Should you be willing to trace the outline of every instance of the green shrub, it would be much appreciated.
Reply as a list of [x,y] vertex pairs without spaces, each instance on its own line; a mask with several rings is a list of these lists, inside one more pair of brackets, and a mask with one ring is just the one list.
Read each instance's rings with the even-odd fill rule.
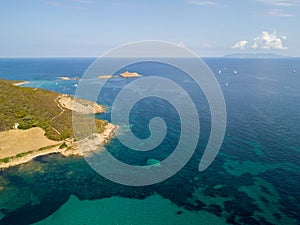
[[68,147],[66,143],[64,141],[59,147],[59,149],[62,149]]
[[29,151],[27,152],[23,152],[16,155],[15,157],[17,157],[17,158],[25,156],[29,154],[33,153],[33,151]]
[[5,157],[7,158],[0,159],[0,161],[4,163],[8,163],[10,161],[10,157]]
[[28,114],[23,110],[19,111],[14,113],[14,114],[16,118],[22,118],[26,116]]
[[52,145],[39,148],[38,151],[40,151],[50,149],[58,146],[60,144],[54,144],[56,145]]

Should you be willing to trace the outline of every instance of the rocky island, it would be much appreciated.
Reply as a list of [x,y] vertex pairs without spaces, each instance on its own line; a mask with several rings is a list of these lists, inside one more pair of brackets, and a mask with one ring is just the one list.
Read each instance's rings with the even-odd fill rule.
[[70,78],[72,77],[63,76],[59,76],[61,77],[57,77],[61,80],[78,80],[80,79],[76,77]]
[[99,77],[97,78],[104,79],[108,79],[115,78],[118,76],[110,75],[101,75],[96,77]]
[[[136,72],[129,72],[127,69],[126,71],[118,75],[123,78],[131,78],[140,77],[141,75]],[[99,75],[101,76],[97,76],[97,78],[104,79],[118,78],[117,77],[119,76],[109,75]]]
[[[88,118],[88,114],[104,113],[105,108],[93,102],[81,99],[74,98],[68,95],[64,95],[51,91],[34,88],[21,87],[14,85],[22,82],[16,81],[0,80],[0,169],[6,168],[20,164],[25,163],[38,156],[54,153],[60,153],[66,156],[73,155],[83,156],[84,154],[80,151],[78,147],[81,140],[75,141],[72,123],[72,113],[84,118]],[[106,121],[97,119],[93,119],[96,125],[97,132],[96,136],[98,144],[103,144],[108,141],[113,136],[116,127]],[[81,126],[84,132],[85,127]]]
[[125,71],[125,72],[120,74],[121,77],[125,78],[129,78],[140,77],[141,75],[135,72],[133,72]]

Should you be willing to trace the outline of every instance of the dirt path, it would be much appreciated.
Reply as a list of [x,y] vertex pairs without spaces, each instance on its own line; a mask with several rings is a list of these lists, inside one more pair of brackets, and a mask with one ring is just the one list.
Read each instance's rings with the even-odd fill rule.
[[54,100],[58,107],[60,108],[61,112],[55,116],[50,120],[50,124],[51,128],[58,134],[61,135],[61,133],[55,128],[51,125],[52,122],[57,118],[62,115],[65,111],[65,110],[60,104],[58,101],[58,98],[61,96],[57,96],[59,97],[55,97],[57,98]]

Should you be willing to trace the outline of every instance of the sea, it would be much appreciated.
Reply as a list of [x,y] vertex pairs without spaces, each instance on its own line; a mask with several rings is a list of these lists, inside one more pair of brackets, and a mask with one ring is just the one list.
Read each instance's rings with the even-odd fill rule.
[[[204,93],[187,74],[177,68],[157,62],[140,62],[121,68],[118,73],[127,70],[138,72],[141,77],[127,79],[118,77],[108,80],[96,101],[106,106],[106,112],[96,116],[100,119],[111,121],[111,109],[117,94],[127,85],[136,80],[149,76],[158,76],[173,80],[186,90],[193,101],[199,115],[200,129],[198,143],[190,160],[174,175],[158,183],[142,186],[131,186],[114,182],[102,176],[90,167],[86,160],[80,157],[65,157],[59,154],[53,154],[36,158],[28,163],[0,171],[0,225],[86,225],[90,224],[105,225],[185,225],[260,224],[269,225],[273,224],[296,225],[300,223],[300,58],[251,59],[247,58],[203,58],[223,92],[227,114],[226,130],[223,143],[215,159],[205,171],[199,171],[198,166],[210,136],[211,128],[211,113],[209,104]],[[168,101],[155,97],[148,97],[135,104],[130,113],[129,128],[137,138],[144,139],[150,136],[149,121],[157,116],[164,120],[167,127],[165,139],[154,150],[145,152],[133,151],[117,138],[112,138],[105,146],[107,151],[116,158],[131,165],[157,165],[173,153],[180,136],[180,116],[173,105]],[[75,95],[80,79],[62,80],[58,77],[81,78],[95,58],[0,58],[0,78],[14,80],[25,80],[30,82],[22,86],[46,89],[61,93]]]

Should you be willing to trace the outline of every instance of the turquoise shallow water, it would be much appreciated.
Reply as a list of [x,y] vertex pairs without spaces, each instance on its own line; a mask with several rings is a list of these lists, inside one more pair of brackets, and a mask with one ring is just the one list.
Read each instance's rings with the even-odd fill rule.
[[226,222],[224,218],[219,217],[207,212],[199,212],[197,213],[188,211],[177,206],[170,201],[158,195],[154,195],[142,200],[115,197],[99,200],[90,201],[86,200],[82,201],[73,196],[58,210],[46,219],[42,221],[34,224],[37,225],[64,224],[67,220],[69,224],[79,225],[86,224],[109,224],[138,225],[142,223],[146,225],[157,224],[199,224],[199,221],[203,221],[200,223],[205,225],[216,224],[223,224]]
[[[171,75],[186,88],[196,103],[201,125],[200,139],[195,153],[187,165],[173,177],[159,184],[143,187],[128,187],[110,182],[96,173],[80,158],[66,158],[55,154],[38,158],[29,163],[0,172],[0,224],[178,224],[299,224],[300,181],[299,170],[300,128],[297,122],[300,117],[300,59],[225,59],[204,59],[215,74],[224,94],[228,116],[227,131],[223,145],[216,159],[208,169],[201,173],[197,170],[199,162],[208,139],[210,127],[210,114],[208,106],[203,95],[188,78],[184,77],[178,70],[154,63],[132,65],[131,68],[146,76],[156,74],[163,74],[167,77]],[[32,82],[25,86],[39,87],[73,95],[78,81],[61,81],[58,76],[80,77],[86,68],[93,59],[0,59],[0,77],[8,79],[30,80]],[[143,154],[132,151],[121,144],[117,139],[113,139],[106,147],[116,158],[134,165],[149,165],[164,159],[171,153],[178,140],[178,116],[173,108],[165,102],[157,99],[147,99],[134,107],[131,118],[131,128],[138,137],[145,138],[150,134],[147,126],[150,119],[156,116],[164,118],[169,128],[167,135],[162,145],[150,152]],[[118,78],[110,81],[99,99],[99,103],[107,105],[109,110],[117,92],[128,82]],[[110,110],[99,117],[110,120]],[[238,70],[238,75],[233,75],[233,70]]]

